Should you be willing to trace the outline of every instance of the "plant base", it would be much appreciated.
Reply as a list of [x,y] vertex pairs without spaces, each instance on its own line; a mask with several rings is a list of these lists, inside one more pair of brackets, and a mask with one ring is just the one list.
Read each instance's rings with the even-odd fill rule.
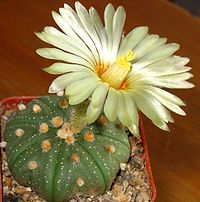
[[[142,139],[136,139],[130,135],[130,141],[132,148],[132,153],[130,158],[127,164],[121,164],[121,170],[118,174],[115,181],[110,189],[106,194],[98,196],[77,196],[68,202],[87,202],[91,201],[96,202],[135,202],[144,201],[146,202],[155,200],[156,194],[149,162],[147,149],[146,146],[146,142],[143,135],[143,130],[141,130],[142,135]],[[38,195],[29,188],[20,186],[12,177],[7,165],[6,158],[5,148],[2,148],[2,162],[3,184],[3,201],[24,201],[41,202],[45,202],[45,200],[41,199]],[[11,98],[1,103],[1,109],[0,113],[2,114],[1,123],[1,133],[2,135],[6,124],[7,119],[17,110],[20,103],[26,104],[35,97],[27,97],[25,98]],[[3,135],[2,140],[3,142]]]

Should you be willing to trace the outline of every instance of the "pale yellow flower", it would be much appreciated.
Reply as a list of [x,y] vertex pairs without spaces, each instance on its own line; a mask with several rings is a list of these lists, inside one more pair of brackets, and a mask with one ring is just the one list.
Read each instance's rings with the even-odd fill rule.
[[37,53],[43,57],[50,59],[58,60],[59,61],[44,70],[51,74],[64,74],[54,80],[49,89],[49,93],[56,93],[65,89],[65,93],[69,98],[69,104],[74,105],[78,104],[89,98],[90,102],[87,111],[87,119],[88,123],[94,122],[99,116],[102,111],[111,122],[119,118],[120,122],[128,127],[133,134],[139,136],[138,125],[138,110],[142,111],[155,125],[164,130],[168,130],[167,122],[174,122],[168,110],[168,109],[180,115],[185,115],[184,111],[178,106],[185,106],[183,100],[160,88],[190,88],[194,86],[186,80],[192,77],[192,74],[187,72],[192,68],[185,66],[190,60],[187,58],[172,55],[179,49],[179,45],[175,43],[170,43],[166,44],[167,38],[161,38],[157,35],[148,33],[148,27],[139,27],[135,28],[123,38],[123,31],[126,14],[124,9],[121,5],[115,10],[112,4],[108,4],[104,12],[104,26],[97,12],[93,7],[88,10],[78,2],[75,2],[75,10],[65,3],[64,8],[59,9],[59,14],[52,11],[52,16],[57,24],[63,32],[51,27],[45,27],[44,31],[40,33],[36,33],[39,38],[47,43],[55,46],[57,48],[42,48],[37,50]]

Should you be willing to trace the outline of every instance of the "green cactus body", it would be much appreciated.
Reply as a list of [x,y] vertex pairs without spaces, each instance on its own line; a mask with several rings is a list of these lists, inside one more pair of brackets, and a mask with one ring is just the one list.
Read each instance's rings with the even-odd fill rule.
[[7,142],[7,147],[8,165],[15,179],[22,185],[32,187],[42,197],[48,201],[56,202],[60,202],[68,200],[77,194],[95,195],[102,194],[109,189],[119,170],[120,163],[127,162],[130,154],[130,148],[128,139],[124,129],[117,126],[117,121],[104,123],[96,122],[90,125],[86,125],[80,132],[74,133],[75,129],[70,126],[70,120],[73,120],[73,106],[67,106],[67,102],[64,97],[50,96],[45,96],[30,102],[25,110],[19,111],[9,121],[3,136]]

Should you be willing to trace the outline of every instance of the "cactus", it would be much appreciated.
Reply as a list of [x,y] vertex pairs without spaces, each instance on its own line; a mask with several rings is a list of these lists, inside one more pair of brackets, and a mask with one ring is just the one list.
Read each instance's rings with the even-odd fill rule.
[[[127,162],[130,154],[130,147],[127,135],[123,127],[118,124],[118,121],[110,122],[102,115],[96,122],[90,125],[84,125],[84,121],[83,116],[85,107],[79,106],[68,106],[68,102],[65,97],[51,96],[44,96],[30,102],[25,110],[19,111],[9,120],[3,136],[7,142],[7,147],[8,165],[15,179],[22,185],[31,187],[43,198],[51,202],[60,202],[68,200],[77,194],[91,195],[102,194],[109,189],[119,170],[120,164]],[[80,122],[80,129],[76,124]],[[81,112],[76,114],[78,108]]]

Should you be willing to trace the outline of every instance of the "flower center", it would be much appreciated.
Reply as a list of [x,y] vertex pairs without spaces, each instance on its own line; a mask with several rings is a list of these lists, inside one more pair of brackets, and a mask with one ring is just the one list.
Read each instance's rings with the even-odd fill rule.
[[123,84],[124,80],[131,68],[131,61],[134,60],[135,56],[135,55],[132,50],[128,50],[126,53],[125,57],[121,56],[122,55],[117,56],[117,58],[116,62],[109,66],[107,70],[102,74],[99,75],[102,81],[107,83],[112,87],[116,89],[120,89]]

